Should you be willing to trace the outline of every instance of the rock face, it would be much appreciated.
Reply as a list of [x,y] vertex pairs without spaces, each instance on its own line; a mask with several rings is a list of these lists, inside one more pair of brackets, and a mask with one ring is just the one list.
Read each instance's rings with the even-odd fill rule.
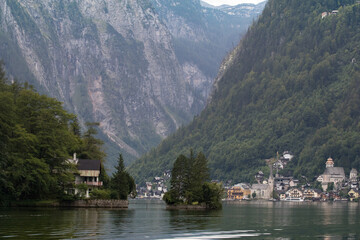
[[[181,125],[186,123],[204,108],[220,60],[226,52],[220,42],[205,44],[212,41],[209,16],[200,5],[199,1],[181,1],[196,13],[195,18],[200,19],[197,23],[182,14],[187,12],[179,12],[175,1],[162,1],[173,5],[161,8],[160,1],[150,2],[146,0],[66,0],[62,1],[46,0],[0,0],[0,55],[11,78],[16,78],[31,83],[40,91],[63,101],[66,108],[78,115],[80,122],[95,121],[100,123],[100,129],[104,139],[116,155],[120,150],[125,153],[127,159],[134,159],[158,143]],[[223,21],[219,19],[212,27],[220,28]],[[185,55],[199,48],[199,54]],[[218,45],[219,49],[212,57],[212,52]]]

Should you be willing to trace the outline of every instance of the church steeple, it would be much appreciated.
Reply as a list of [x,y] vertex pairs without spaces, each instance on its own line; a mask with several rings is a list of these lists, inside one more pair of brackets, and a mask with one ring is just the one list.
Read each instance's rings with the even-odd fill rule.
[[269,180],[270,178],[273,179],[273,165],[271,164],[269,164],[270,171]]
[[334,167],[334,162],[332,158],[330,156],[327,160],[326,164],[326,168],[333,167]]

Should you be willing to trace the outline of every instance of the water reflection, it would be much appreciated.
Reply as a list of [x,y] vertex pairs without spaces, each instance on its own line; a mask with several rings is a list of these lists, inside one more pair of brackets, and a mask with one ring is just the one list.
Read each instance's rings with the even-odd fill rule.
[[132,201],[128,210],[100,209],[0,209],[0,238],[27,239],[162,239],[307,239],[360,239],[360,209],[358,203],[315,203],[263,202],[259,201],[231,203],[226,203],[221,211],[167,211],[163,202],[157,201],[143,201]]
[[219,210],[214,211],[196,210],[192,211],[180,210],[169,210],[170,218],[169,222],[170,226],[173,230],[178,231],[205,230],[211,228],[218,225],[223,217],[223,211]]

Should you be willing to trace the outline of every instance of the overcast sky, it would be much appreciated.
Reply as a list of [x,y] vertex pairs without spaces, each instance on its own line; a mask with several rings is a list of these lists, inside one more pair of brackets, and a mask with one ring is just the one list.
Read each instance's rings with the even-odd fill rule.
[[205,2],[214,6],[219,6],[224,4],[229,5],[233,5],[231,6],[237,5],[243,3],[252,3],[256,4],[265,1],[263,0],[202,0]]

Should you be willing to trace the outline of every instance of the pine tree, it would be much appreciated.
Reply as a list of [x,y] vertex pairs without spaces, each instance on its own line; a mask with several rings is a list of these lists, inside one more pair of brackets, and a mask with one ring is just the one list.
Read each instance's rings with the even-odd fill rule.
[[174,164],[174,166],[172,170],[172,174],[170,182],[171,182],[171,198],[175,201],[180,201],[184,199],[185,199],[185,195],[187,190],[189,189],[190,181],[190,177],[189,159],[185,156],[181,154],[176,160]]
[[100,160],[102,163],[106,155],[105,154],[102,150],[103,141],[99,139],[95,138],[95,136],[98,132],[96,128],[96,127],[100,126],[98,122],[91,122],[93,123],[88,122],[86,124],[88,128],[84,135],[82,139],[82,144],[79,156],[79,158],[86,159],[95,159]]
[[126,171],[122,154],[119,154],[118,163],[119,164],[115,167],[117,171],[114,174],[111,180],[111,189],[115,191],[117,195],[117,198],[120,199],[127,200],[129,194],[132,198],[136,196],[136,187],[134,179],[129,175]]
[[203,197],[203,192],[202,187],[205,182],[209,180],[210,176],[209,174],[209,170],[207,164],[207,160],[205,156],[202,152],[200,152],[195,159],[192,168],[191,183],[191,187],[192,185],[191,191],[193,195],[193,201],[201,202]]
[[179,203],[192,204],[197,203],[199,204],[204,203],[209,208],[213,209],[222,207],[221,206],[222,186],[214,183],[206,182],[210,179],[209,170],[207,166],[207,160],[204,154],[200,152],[195,159],[192,149],[190,152],[190,157],[188,158],[182,154],[178,156],[173,166],[171,180],[171,190],[165,194],[163,198],[166,203],[170,205]]

